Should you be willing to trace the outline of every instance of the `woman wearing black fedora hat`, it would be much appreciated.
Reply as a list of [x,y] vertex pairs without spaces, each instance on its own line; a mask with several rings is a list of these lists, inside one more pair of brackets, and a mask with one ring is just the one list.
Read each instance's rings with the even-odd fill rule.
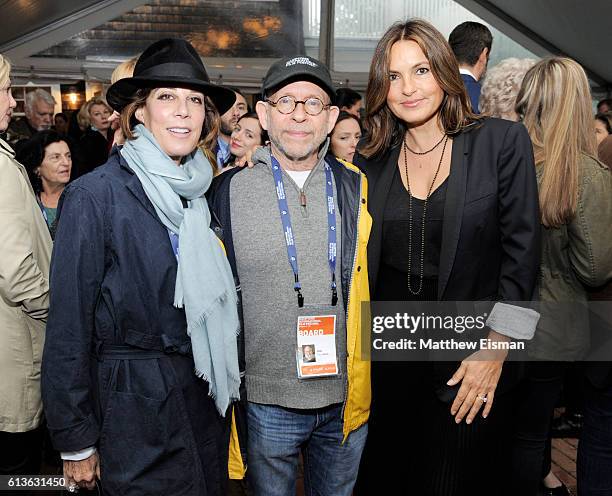
[[235,97],[233,92],[210,83],[200,57],[188,42],[178,39],[165,39],[151,45],[139,58],[132,77],[118,81],[107,90],[108,103],[121,114],[122,130],[127,139],[122,149],[114,148],[106,164],[67,186],[58,209],[58,225],[51,279],[51,308],[47,328],[42,377],[43,399],[52,440],[64,460],[64,473],[68,486],[93,488],[99,478],[104,495],[170,494],[174,495],[224,495],[227,475],[230,405],[239,395],[239,376],[236,341],[239,326],[234,281],[222,248],[209,226],[210,215],[204,195],[212,178],[212,166],[197,146],[214,129],[216,110],[209,102],[225,108]]

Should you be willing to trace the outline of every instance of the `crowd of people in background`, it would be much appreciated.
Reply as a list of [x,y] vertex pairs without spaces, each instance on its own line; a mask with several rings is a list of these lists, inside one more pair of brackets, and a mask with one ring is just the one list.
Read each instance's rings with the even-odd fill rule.
[[[0,320],[0,474],[39,474],[44,453],[58,453],[68,490],[98,490],[107,495],[149,494],[294,496],[301,463],[307,494],[338,496],[386,494],[565,496],[570,492],[551,470],[551,439],[560,431],[581,437],[577,467],[579,496],[612,495],[612,362],[576,365],[591,353],[589,337],[594,327],[611,325],[589,316],[588,301],[612,299],[612,99],[600,100],[594,113],[586,71],[571,58],[505,59],[488,69],[495,40],[486,25],[463,22],[446,38],[429,22],[412,19],[390,27],[377,44],[365,93],[334,85],[329,71],[319,60],[302,55],[283,58],[270,66],[257,96],[211,82],[200,56],[186,40],[162,39],[116,69],[106,94],[93,96],[78,111],[54,113],[57,101],[43,88],[26,93],[24,116],[14,120],[9,61],[0,56]],[[368,361],[361,302],[490,301],[486,338],[493,342],[530,341],[530,361],[513,362],[504,351],[466,355],[458,361]],[[581,397],[553,424],[554,411],[565,393]],[[328,328],[316,345],[305,337],[313,320]],[[538,301],[537,311],[523,303]]]

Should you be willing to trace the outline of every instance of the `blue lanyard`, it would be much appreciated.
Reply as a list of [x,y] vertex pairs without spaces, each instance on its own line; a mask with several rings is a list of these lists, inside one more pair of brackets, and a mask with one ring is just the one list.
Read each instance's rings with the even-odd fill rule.
[[[179,255],[179,235],[171,230],[167,229],[169,236],[174,255],[178,263]],[[188,202],[184,197],[180,197],[183,207],[184,208],[188,208]]]
[[[298,306],[303,308],[304,302],[304,298],[301,292],[301,284],[299,280],[297,253],[288,204],[286,198],[284,185],[281,168],[279,163],[272,155],[272,170],[275,183],[278,202],[278,206],[283,228],[287,249],[288,260],[294,274],[294,289],[297,294]],[[328,229],[328,261],[331,274],[332,306],[336,305],[338,300],[336,278],[335,274],[337,250],[337,240],[335,206],[333,191],[333,187],[332,172],[330,166],[324,161],[324,166],[326,178],[327,211]]]
[[175,233],[169,229],[168,228],[168,232],[173,252],[178,262],[179,250],[179,236]]

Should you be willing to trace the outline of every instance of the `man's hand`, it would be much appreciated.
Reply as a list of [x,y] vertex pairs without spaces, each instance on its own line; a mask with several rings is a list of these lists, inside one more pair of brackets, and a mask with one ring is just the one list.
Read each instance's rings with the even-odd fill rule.
[[85,459],[79,461],[63,460],[63,471],[66,484],[68,488],[73,487],[77,484],[80,488],[93,489],[96,485],[96,479],[100,479],[100,469],[98,452]]

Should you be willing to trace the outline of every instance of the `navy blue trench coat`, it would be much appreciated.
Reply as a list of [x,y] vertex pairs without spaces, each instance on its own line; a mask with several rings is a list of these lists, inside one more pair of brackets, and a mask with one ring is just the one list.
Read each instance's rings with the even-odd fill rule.
[[229,436],[228,421],[217,413],[206,382],[195,376],[184,311],[172,306],[177,264],[167,230],[158,218],[137,177],[115,149],[106,164],[69,185],[64,192],[58,211],[59,221],[52,259],[50,308],[42,368],[42,394],[48,425],[55,448],[61,451],[75,451],[96,445],[100,456],[101,485],[105,495],[162,495],[217,496],[225,493]]

